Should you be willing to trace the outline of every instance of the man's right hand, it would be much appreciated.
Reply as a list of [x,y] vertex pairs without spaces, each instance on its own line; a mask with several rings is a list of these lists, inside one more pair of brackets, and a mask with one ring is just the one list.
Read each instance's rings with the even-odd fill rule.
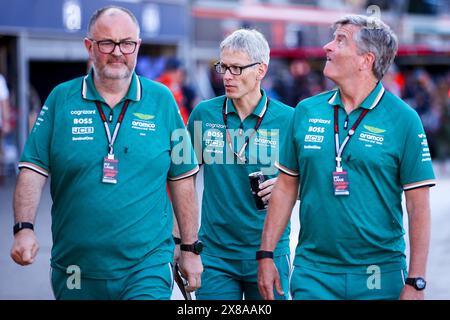
[[30,229],[23,229],[14,235],[14,240],[11,251],[11,258],[18,264],[23,266],[31,264],[34,262],[34,259],[39,249],[39,245],[35,235],[34,231]]
[[201,285],[201,275],[203,271],[203,267],[200,256],[190,252],[182,251],[180,257],[179,262],[180,270],[184,278],[188,280],[188,285],[186,288],[187,291],[190,292],[197,290]]
[[264,300],[274,300],[274,285],[279,295],[284,295],[278,271],[273,260],[274,259],[267,258],[258,260],[258,288],[260,293]]

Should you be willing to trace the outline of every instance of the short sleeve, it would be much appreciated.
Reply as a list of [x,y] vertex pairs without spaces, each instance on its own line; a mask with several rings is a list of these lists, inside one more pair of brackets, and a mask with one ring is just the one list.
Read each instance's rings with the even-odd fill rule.
[[189,135],[184,124],[179,109],[174,99],[171,95],[167,100],[169,105],[168,110],[169,114],[168,118],[169,122],[168,124],[170,129],[171,135],[170,143],[171,151],[171,162],[168,175],[168,179],[173,181],[182,179],[194,175],[198,172],[199,168]]
[[408,190],[424,186],[431,186],[435,185],[435,176],[433,170],[430,152],[425,132],[419,117],[415,112],[414,117],[410,122],[405,132],[405,140],[400,161],[400,181],[405,191]]
[[57,97],[55,88],[50,94],[42,108],[31,131],[26,143],[18,166],[19,169],[26,168],[30,169],[45,176],[48,176],[51,170],[50,165],[50,152],[52,136],[54,128],[54,121]]
[[279,170],[289,175],[294,176],[299,176],[299,166],[297,150],[297,144],[295,140],[295,133],[294,131],[296,119],[298,118],[299,109],[296,109],[294,116],[290,118],[289,124],[287,128],[287,133],[284,137],[281,142],[279,153],[279,161],[276,162],[275,165]]

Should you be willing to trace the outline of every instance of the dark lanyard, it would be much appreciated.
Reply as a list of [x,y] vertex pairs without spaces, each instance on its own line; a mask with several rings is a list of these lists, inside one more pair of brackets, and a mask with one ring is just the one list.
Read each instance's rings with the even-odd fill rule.
[[129,101],[130,100],[126,100],[123,105],[123,107],[119,116],[117,123],[116,123],[112,137],[111,136],[110,130],[107,121],[106,117],[102,109],[100,102],[96,101],[95,102],[99,113],[103,122],[105,130],[107,135],[108,143],[108,152],[111,156],[112,155],[114,150],[113,147],[115,141],[118,135],[119,130],[126,111],[128,107]]
[[222,112],[224,124],[225,124],[226,132],[227,143],[231,150],[242,162],[246,162],[245,159],[245,154],[243,157],[243,153],[244,153],[246,148],[249,143],[250,139],[257,131],[260,126],[265,115],[267,111],[269,103],[269,97],[266,97],[266,103],[264,108],[263,113],[258,119],[253,131],[250,136],[247,136],[243,145],[237,154],[236,152],[235,152],[232,144],[228,126],[227,123],[227,119],[226,106],[228,98],[225,98],[223,105]]
[[342,172],[342,163],[341,165],[343,151],[350,139],[354,134],[356,129],[362,120],[370,110],[365,108],[358,118],[349,131],[342,144],[340,146],[339,130],[338,113],[339,107],[334,105],[334,124],[335,142],[336,164],[336,172]]

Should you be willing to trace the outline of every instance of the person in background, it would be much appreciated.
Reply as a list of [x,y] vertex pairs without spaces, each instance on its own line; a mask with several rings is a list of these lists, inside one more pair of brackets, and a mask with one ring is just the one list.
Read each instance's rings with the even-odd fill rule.
[[167,59],[163,73],[155,80],[161,83],[168,87],[172,93],[176,101],[181,115],[185,124],[187,123],[189,117],[190,111],[186,105],[186,101],[183,89],[183,85],[185,77],[185,72],[182,67],[181,61],[173,57]]

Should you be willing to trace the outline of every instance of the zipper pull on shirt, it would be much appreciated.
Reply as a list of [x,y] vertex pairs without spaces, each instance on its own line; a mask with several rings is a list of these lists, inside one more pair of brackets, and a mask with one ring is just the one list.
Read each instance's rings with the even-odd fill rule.
[[347,130],[348,128],[348,114],[345,119],[344,125],[344,129]]
[[243,133],[243,124],[241,121],[239,129],[239,135],[242,135]]
[[110,123],[112,123],[113,117],[113,111],[111,108],[110,112],[109,117],[108,119]]

